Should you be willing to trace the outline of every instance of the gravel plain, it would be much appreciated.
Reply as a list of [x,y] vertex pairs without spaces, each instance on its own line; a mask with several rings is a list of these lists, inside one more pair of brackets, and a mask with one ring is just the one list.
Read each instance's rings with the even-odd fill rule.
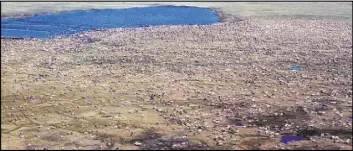
[[[238,149],[352,149],[352,97],[352,22],[336,20],[270,19],[248,18],[240,20],[229,19],[213,25],[173,26],[158,26],[152,27],[97,30],[51,40],[29,39],[1,39],[1,149]],[[304,136],[304,140],[287,144],[281,143],[281,136],[294,135]],[[302,71],[290,71],[292,65],[302,66]],[[241,122],[244,126],[236,126],[237,122]]]

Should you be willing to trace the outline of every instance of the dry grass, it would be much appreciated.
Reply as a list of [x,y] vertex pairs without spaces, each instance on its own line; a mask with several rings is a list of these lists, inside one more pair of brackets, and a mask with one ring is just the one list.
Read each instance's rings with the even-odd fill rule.
[[[318,142],[341,147],[347,146],[343,142],[335,143],[326,137],[320,137],[320,133],[328,132],[339,137],[344,141],[351,138],[351,122],[347,117],[351,115],[352,47],[352,24],[344,21],[273,20],[253,19],[232,23],[222,23],[204,26],[166,26],[130,29],[111,29],[103,31],[88,32],[77,36],[51,40],[18,40],[2,39],[1,48],[1,95],[2,149],[46,148],[53,149],[69,148],[86,149],[175,149],[179,148],[200,149],[204,148],[221,149],[241,148],[246,149],[273,149],[284,147],[279,141],[281,135],[294,134],[299,131],[295,126],[305,129],[308,124],[315,128],[309,135]],[[299,72],[293,72],[288,69],[293,64],[300,64],[304,70]],[[240,120],[246,125],[258,125],[245,128],[235,127],[233,122]],[[281,128],[286,127],[284,120],[293,125],[286,130]],[[298,147],[311,148],[304,143],[311,142],[306,140]],[[142,142],[142,146],[133,146],[136,141]],[[278,117],[273,114],[286,113]],[[279,135],[271,137],[277,131]],[[257,141],[257,145],[248,141]],[[153,101],[149,100],[154,93]],[[324,110],[321,105],[327,105]],[[322,110],[324,115],[318,115]]]
[[[352,144],[346,140],[352,138],[352,123],[348,118],[352,113],[352,23],[345,20],[264,19],[263,16],[297,14],[292,11],[285,12],[280,9],[285,7],[283,3],[272,3],[278,7],[266,8],[268,4],[238,3],[230,11],[237,11],[237,15],[252,18],[237,22],[226,22],[213,25],[197,26],[165,26],[128,29],[109,29],[102,31],[85,32],[71,37],[49,40],[23,39],[25,40],[1,39],[1,149],[197,149],[326,149],[351,148]],[[70,5],[47,3],[34,3],[25,3],[15,6],[19,9],[2,9],[2,16],[77,9],[102,8],[111,8],[112,3]],[[352,9],[348,3],[337,3],[337,7],[325,6],[320,3],[307,3],[307,5],[319,5],[334,10],[331,12],[320,10],[308,12],[304,5],[302,13],[325,16],[344,16],[346,10]],[[304,140],[297,144],[285,145],[279,142],[281,135],[301,135],[316,141]],[[291,72],[288,67],[295,64],[302,65],[303,71]],[[233,124],[237,121],[242,121],[247,127],[237,127]],[[2,3],[4,8],[13,8],[13,3]],[[234,6],[219,4],[224,11]],[[126,4],[113,7],[131,7],[132,3]],[[46,10],[35,9],[42,5],[48,6]],[[212,4],[198,3],[196,5],[208,6]],[[262,11],[278,9],[267,14]],[[339,136],[339,139],[329,139],[330,136]],[[135,146],[136,142],[140,142],[142,146]],[[340,11],[333,11],[341,6]],[[244,10],[261,10],[248,12]],[[26,5],[32,7],[20,7]]]

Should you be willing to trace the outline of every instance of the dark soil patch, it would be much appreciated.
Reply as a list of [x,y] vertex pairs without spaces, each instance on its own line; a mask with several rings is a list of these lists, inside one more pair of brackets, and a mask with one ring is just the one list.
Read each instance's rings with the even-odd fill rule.
[[59,134],[53,134],[45,136],[41,139],[43,139],[48,141],[57,142],[61,140],[63,140],[60,136]]
[[294,111],[288,111],[281,109],[276,111],[278,114],[283,113],[283,115],[267,115],[261,116],[251,124],[255,124],[258,126],[269,126],[270,128],[279,130],[284,127],[285,124],[288,123],[295,123],[295,125],[301,125],[305,124],[302,122],[305,120],[309,120],[310,118],[301,106],[297,106]]
[[162,135],[153,131],[154,130],[149,129],[138,135],[131,141],[133,142],[138,141],[142,142],[146,140],[151,140],[161,138]]
[[164,140],[159,139],[157,140],[149,141],[148,143],[143,145],[141,148],[145,150],[209,150],[209,147],[207,146],[208,145],[203,143],[201,144],[192,144],[187,140],[174,140],[176,139]]
[[306,137],[304,138],[309,138],[311,136],[319,136],[323,133],[327,133],[331,135],[338,136],[341,138],[347,138],[345,139],[352,137],[352,130],[350,129],[345,129],[327,128],[321,128],[323,129],[312,127],[307,126],[303,126],[299,128],[298,129],[296,132],[297,134],[295,135]]
[[161,139],[162,135],[157,133],[150,129],[140,134],[130,141],[129,142],[130,144],[134,144],[136,142],[141,142],[142,144],[140,148],[144,150],[193,150],[205,150],[209,149],[208,145],[200,140],[201,144],[192,144],[188,139],[182,138],[181,138]]
[[316,143],[309,145],[305,145],[297,147],[291,148],[294,150],[340,150],[340,147],[330,144],[323,144]]

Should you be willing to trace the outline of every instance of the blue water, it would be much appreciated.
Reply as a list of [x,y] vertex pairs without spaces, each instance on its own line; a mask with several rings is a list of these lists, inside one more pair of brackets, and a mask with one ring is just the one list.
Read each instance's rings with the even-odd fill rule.
[[16,38],[54,38],[58,36],[64,36],[84,31],[88,31],[94,29],[98,29],[126,27],[130,28],[161,25],[200,25],[211,24],[219,22],[220,18],[215,11],[205,8],[182,6],[157,6],[153,7],[130,8],[124,9],[112,9],[90,10],[73,11],[55,14],[45,14],[33,16],[25,18],[7,18],[1,19],[1,36],[5,37]]
[[300,141],[304,139],[303,138],[302,136],[282,136],[281,141],[282,143],[287,144],[290,142]]
[[295,65],[294,65],[290,67],[290,70],[293,71],[298,71],[302,70],[301,66]]
[[234,124],[237,126],[245,126],[240,122],[239,121]]

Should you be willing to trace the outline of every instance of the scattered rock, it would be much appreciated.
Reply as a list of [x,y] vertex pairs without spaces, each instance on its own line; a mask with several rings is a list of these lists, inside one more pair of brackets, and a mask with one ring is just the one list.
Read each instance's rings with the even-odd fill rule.
[[113,145],[109,142],[108,143],[107,141],[106,146],[110,146],[109,147]]
[[141,142],[136,141],[134,144],[134,145],[139,146],[143,145],[142,144]]
[[219,140],[217,142],[218,147],[219,146],[223,146],[224,145],[223,141]]

